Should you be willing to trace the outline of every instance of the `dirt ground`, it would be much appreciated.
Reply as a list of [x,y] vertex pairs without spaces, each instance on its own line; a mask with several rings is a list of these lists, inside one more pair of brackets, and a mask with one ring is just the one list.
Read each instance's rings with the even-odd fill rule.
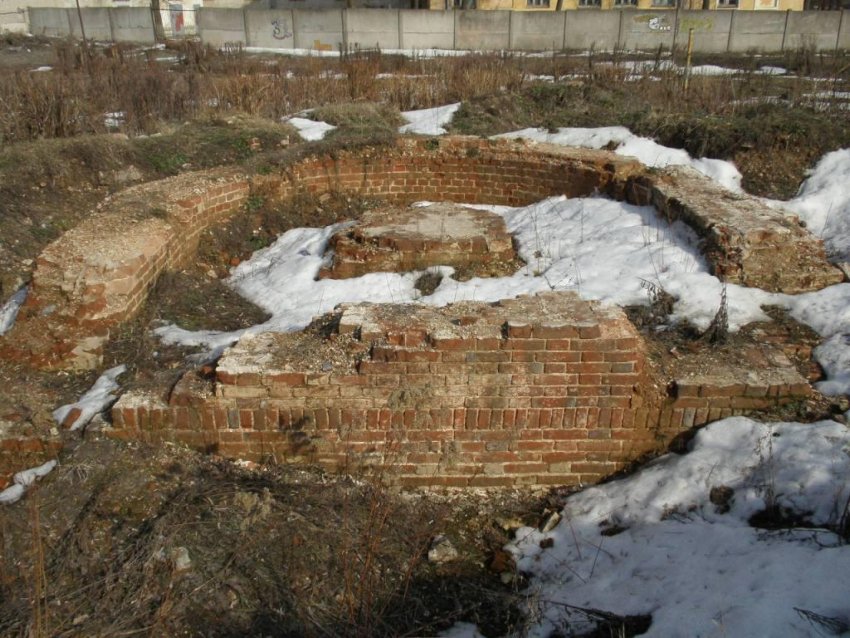
[[[329,476],[311,467],[249,466],[171,446],[155,448],[106,440],[94,425],[83,435],[62,434],[68,442],[57,469],[17,505],[0,508],[0,634],[11,636],[429,636],[460,620],[477,623],[486,637],[519,632],[535,611],[535,602],[520,594],[523,583],[502,548],[520,525],[542,526],[562,506],[568,490],[447,493],[395,492],[382,487],[379,476]],[[422,90],[409,83],[386,91],[394,99],[392,108],[375,106],[376,91],[359,73],[370,71],[428,72],[427,63],[389,57],[379,62],[292,61],[298,78],[338,67],[348,74],[342,92],[353,103],[325,105],[322,114],[341,128],[322,145],[302,144],[288,127],[256,115],[231,114],[157,123],[157,134],[128,138],[123,132],[21,142],[0,147],[0,303],[29,279],[35,258],[45,245],[79,222],[105,195],[133,183],[223,163],[240,163],[260,172],[278,168],[301,153],[391,140],[401,107],[424,106]],[[452,131],[480,135],[527,127],[622,125],[695,153],[735,159],[744,174],[745,189],[772,197],[788,197],[796,191],[807,169],[826,151],[850,144],[849,115],[775,106],[726,112],[709,102],[713,84],[700,82],[681,112],[664,112],[663,93],[614,81],[623,73],[603,70],[586,82],[555,85],[523,81],[520,71],[566,73],[589,61],[563,59],[507,69],[508,60],[482,61],[481,70],[494,76],[473,87],[462,66],[454,70],[444,93],[464,102]],[[265,320],[265,312],[234,294],[221,280],[233,266],[289,228],[354,219],[377,202],[335,194],[320,201],[306,197],[287,204],[256,196],[242,215],[206,234],[194,266],[162,278],[141,314],[112,335],[104,365],[129,364],[125,387],[168,388],[187,367],[188,349],[162,346],[149,330],[163,320],[192,329],[239,329]],[[736,348],[773,332],[799,346],[789,353],[805,377],[816,378],[809,355],[818,338],[774,309],[774,325],[754,326],[718,346],[686,326],[658,333],[643,310],[632,315],[645,330],[657,366],[676,366],[676,351],[733,359]],[[43,373],[0,360],[0,413],[44,432],[54,427],[51,410],[82,395],[97,374]],[[0,69],[13,73],[62,62],[57,42],[12,37],[0,41]],[[636,635],[646,628],[647,619],[621,619],[597,610],[577,610],[577,634],[589,636]],[[816,396],[765,416],[808,421],[842,413],[848,406]],[[175,73],[218,72],[235,63],[203,49],[187,50]],[[760,61],[810,73],[833,72],[823,60],[786,57]],[[754,78],[742,98],[765,90],[782,96],[803,90],[791,78],[768,85]],[[443,563],[429,562],[428,551],[441,535],[457,549],[458,559]],[[244,75],[226,80],[249,112],[255,97]],[[242,59],[239,69],[267,73],[269,65]],[[726,59],[700,61],[729,65]]]
[[[537,494],[526,492],[432,494],[387,492],[376,478],[328,476],[306,467],[249,467],[175,447],[153,448],[137,444],[117,444],[91,432],[65,455],[61,466],[19,506],[0,509],[0,592],[0,632],[4,635],[84,636],[149,635],[222,636],[375,636],[432,635],[460,619],[478,623],[485,635],[502,635],[521,623],[517,580],[500,579],[500,571],[511,573],[510,561],[500,549],[519,524],[536,525],[562,503],[563,493]],[[458,558],[442,564],[428,560],[428,551],[435,537],[444,536],[457,549]]]

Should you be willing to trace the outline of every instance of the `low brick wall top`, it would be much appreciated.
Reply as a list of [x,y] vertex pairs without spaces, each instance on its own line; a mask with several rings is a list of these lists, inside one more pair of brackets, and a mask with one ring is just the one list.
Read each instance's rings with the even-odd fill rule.
[[801,226],[798,217],[783,214],[750,195],[733,193],[691,168],[673,167],[634,178],[630,183],[629,200],[642,204],[651,204],[670,221],[680,220],[695,230],[703,242],[702,250],[716,276],[725,281],[767,290],[792,294],[819,289],[843,281],[844,275],[827,261],[823,242]]
[[249,186],[245,175],[229,168],[200,173],[193,173],[133,187],[107,199],[81,224],[47,246],[37,260],[30,293],[13,329],[9,334],[0,355],[24,358],[41,367],[94,368],[100,364],[102,346],[108,338],[110,328],[133,316],[146,299],[148,291],[163,270],[180,266],[195,254],[200,234],[210,224],[239,209],[248,196]]
[[447,203],[433,203],[427,206],[400,208],[394,207],[368,212],[351,228],[344,229],[333,235],[327,249],[333,252],[332,264],[320,272],[320,278],[351,278],[374,272],[403,272],[426,269],[432,266],[451,266],[467,276],[505,276],[513,274],[521,265],[515,253],[512,236],[508,234],[503,217],[490,212]]

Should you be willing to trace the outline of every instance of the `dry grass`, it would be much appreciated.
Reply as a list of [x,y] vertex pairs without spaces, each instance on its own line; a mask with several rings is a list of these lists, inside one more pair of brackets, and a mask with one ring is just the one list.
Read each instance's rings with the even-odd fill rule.
[[[503,500],[477,497],[450,506],[437,500],[396,495],[371,480],[324,476],[320,471],[283,466],[250,470],[181,449],[118,445],[94,438],[68,455],[36,498],[29,496],[30,516],[20,517],[20,508],[0,511],[5,577],[0,586],[0,633],[5,636],[117,636],[121,635],[258,636],[370,636],[434,635],[460,618],[480,623],[490,635],[502,634],[520,620],[510,589],[501,585],[496,574],[479,573],[480,552],[471,548],[456,564],[437,567],[425,559],[433,535],[447,532],[460,544],[460,528],[471,534],[474,527],[456,517],[475,519]],[[179,556],[189,557],[189,569],[180,569]]]

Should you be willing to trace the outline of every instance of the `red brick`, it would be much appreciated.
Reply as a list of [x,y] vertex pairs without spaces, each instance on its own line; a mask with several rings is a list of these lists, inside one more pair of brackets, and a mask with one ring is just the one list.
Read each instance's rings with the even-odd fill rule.
[[436,349],[444,351],[452,351],[469,350],[474,349],[474,342],[471,340],[460,338],[447,338],[435,337],[431,336],[432,344]]
[[529,339],[532,335],[532,325],[527,324],[508,321],[503,328],[503,333],[506,334],[509,339]]
[[540,339],[515,339],[509,338],[503,342],[503,349],[513,351],[532,351],[545,350],[547,341]]
[[529,462],[527,463],[506,463],[504,466],[504,472],[507,474],[529,474],[542,473],[548,471],[548,466],[546,463],[534,462]]
[[579,328],[579,335],[581,339],[598,339],[601,335],[601,331],[600,326],[597,325],[584,327]]
[[261,382],[260,374],[256,373],[241,373],[236,376],[236,385],[241,386],[253,387],[254,386],[259,386]]
[[[304,373],[277,373],[275,374],[268,374],[264,376],[266,383],[271,383],[292,386],[304,386],[306,378]],[[240,382],[243,375],[240,375]]]
[[534,325],[532,332],[533,338],[548,339],[570,339],[579,337],[579,331],[576,327],[563,325],[562,326],[550,325]]

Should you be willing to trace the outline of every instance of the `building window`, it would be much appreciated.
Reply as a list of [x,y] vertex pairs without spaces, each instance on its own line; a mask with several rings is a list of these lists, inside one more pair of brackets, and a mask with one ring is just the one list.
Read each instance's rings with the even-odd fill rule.
[[601,0],[578,0],[578,7],[600,7]]
[[674,7],[676,3],[676,0],[652,0],[652,6],[659,7]]
[[622,7],[637,6],[637,0],[614,0],[614,6],[618,7]]
[[550,0],[527,0],[527,7],[539,7],[541,8],[550,6]]
[[740,0],[717,0],[717,4],[718,8],[737,8]]

